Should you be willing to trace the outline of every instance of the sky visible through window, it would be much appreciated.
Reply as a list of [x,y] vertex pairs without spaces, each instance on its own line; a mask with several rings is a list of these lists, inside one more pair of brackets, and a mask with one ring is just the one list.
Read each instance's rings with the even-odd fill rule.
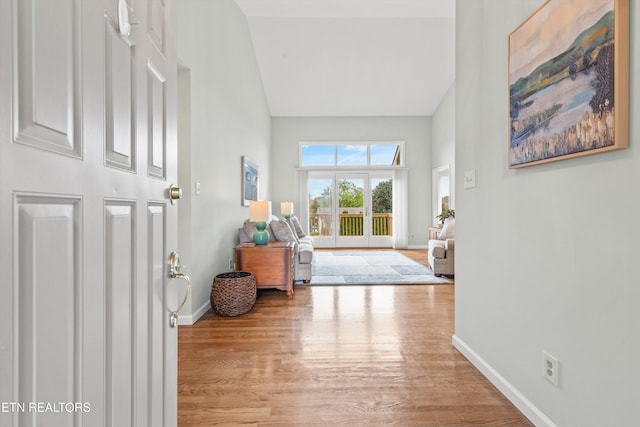
[[331,189],[333,185],[333,179],[328,179],[324,178],[318,179],[311,178],[308,183],[309,189],[309,196],[312,200],[322,195],[323,191],[328,188]]
[[333,166],[335,163],[335,145],[320,145],[308,146],[304,145],[302,148],[302,166]]
[[[350,166],[390,166],[394,165],[394,159],[399,146],[398,144],[373,144],[331,145],[302,145],[301,152],[301,166],[337,166],[341,167]],[[368,148],[370,151],[370,159],[368,162]]]
[[337,166],[367,166],[367,146],[363,145],[340,145],[336,147],[338,151],[338,155]]
[[389,166],[394,164],[393,162],[397,151],[399,146],[396,144],[388,145],[370,145],[371,155],[371,159],[370,164],[376,166]]

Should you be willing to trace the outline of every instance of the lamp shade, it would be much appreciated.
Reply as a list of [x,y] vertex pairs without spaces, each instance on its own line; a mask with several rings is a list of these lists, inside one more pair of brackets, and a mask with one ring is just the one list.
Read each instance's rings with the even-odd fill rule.
[[292,215],[293,213],[293,203],[291,202],[281,202],[280,206],[280,210],[282,215]]
[[268,222],[271,218],[272,212],[271,205],[271,201],[261,200],[259,201],[251,201],[249,208],[249,217],[250,221],[255,222]]

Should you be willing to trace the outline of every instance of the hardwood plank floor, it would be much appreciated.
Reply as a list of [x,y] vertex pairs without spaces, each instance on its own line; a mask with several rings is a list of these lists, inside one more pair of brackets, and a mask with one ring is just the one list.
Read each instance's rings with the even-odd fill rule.
[[[426,285],[378,286],[296,286],[295,298],[288,300],[282,291],[260,290],[256,306],[248,314],[233,318],[220,317],[210,312],[193,326],[181,326],[179,330],[179,379],[178,416],[179,426],[243,425],[256,426],[270,425],[291,426],[325,425],[478,426],[531,426],[524,416],[493,387],[451,344],[454,322],[454,285]],[[415,260],[426,264],[426,251],[402,251]]]

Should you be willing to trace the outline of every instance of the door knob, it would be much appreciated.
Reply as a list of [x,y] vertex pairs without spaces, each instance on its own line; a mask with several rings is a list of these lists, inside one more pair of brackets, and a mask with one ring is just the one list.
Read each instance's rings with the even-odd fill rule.
[[173,204],[178,200],[182,198],[183,193],[181,188],[172,184],[169,189],[169,194],[172,205]]

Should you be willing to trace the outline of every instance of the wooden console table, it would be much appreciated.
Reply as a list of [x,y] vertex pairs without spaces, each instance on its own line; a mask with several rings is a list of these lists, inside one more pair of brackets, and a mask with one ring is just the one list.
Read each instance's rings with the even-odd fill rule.
[[258,289],[268,289],[273,288],[285,291],[288,298],[291,299],[294,293],[293,286],[293,256],[294,242],[272,242],[265,245],[257,245],[254,243],[244,243],[240,244],[234,248],[234,255],[235,269],[238,271],[247,271],[252,273],[256,278],[256,285]]

